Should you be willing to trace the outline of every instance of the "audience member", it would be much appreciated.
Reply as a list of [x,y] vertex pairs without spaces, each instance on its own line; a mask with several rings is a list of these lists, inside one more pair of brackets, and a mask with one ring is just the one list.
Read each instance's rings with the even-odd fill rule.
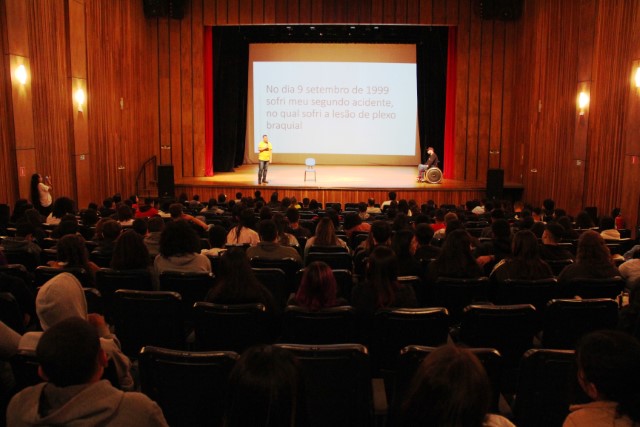
[[515,233],[512,243],[512,254],[498,262],[493,269],[490,276],[495,281],[502,282],[509,279],[516,280],[537,280],[551,278],[555,277],[553,272],[547,263],[540,258],[538,242],[536,237],[530,230],[522,230]]
[[300,225],[300,214],[298,209],[293,208],[289,208],[286,212],[286,216],[288,220],[288,226],[287,231],[292,234],[297,238],[299,237],[303,237],[307,238],[311,236],[311,231],[307,228]]
[[48,265],[55,268],[72,268],[77,267],[82,268],[88,273],[92,283],[95,279],[95,274],[99,268],[96,264],[89,260],[89,256],[84,239],[81,235],[71,234],[65,236],[58,240],[57,247],[57,261],[48,261]]
[[102,207],[100,207],[99,212],[101,217],[104,218],[108,218],[115,214],[115,205],[114,200],[110,197],[106,197],[103,201]]
[[154,217],[149,220],[148,225],[148,232],[144,239],[144,243],[147,248],[149,252],[149,256],[153,259],[159,254],[160,250],[160,240],[161,234],[164,228],[164,220],[159,217]]
[[483,276],[483,271],[474,258],[471,251],[471,247],[472,239],[466,230],[454,230],[445,240],[440,255],[435,259],[429,263],[427,273],[427,281],[432,284],[440,277],[469,278],[477,278]]
[[579,236],[577,231],[573,227],[571,220],[568,216],[565,215],[557,217],[556,222],[564,228],[564,232],[562,236],[562,240],[572,241],[577,240]]
[[134,217],[133,219],[134,214],[133,209],[128,205],[123,203],[117,207],[117,211],[114,219],[120,223],[122,227],[130,227],[133,223]]
[[627,288],[632,289],[633,284],[635,284],[640,277],[640,246],[633,254],[632,258],[627,260],[621,264],[618,268],[621,275],[627,282]]
[[202,230],[207,231],[209,227],[205,222],[191,215],[184,213],[184,206],[179,203],[175,203],[170,205],[169,210],[173,221],[182,220],[188,223],[193,224]]
[[312,311],[315,311],[330,307],[348,304],[343,298],[337,298],[337,284],[332,269],[325,263],[321,261],[314,261],[305,267],[301,281],[297,291],[288,301],[288,305],[293,305],[300,306]]
[[229,382],[229,389],[223,426],[230,427],[261,426],[266,427],[301,427],[307,425],[306,406],[304,400],[303,382],[298,361],[291,353],[284,349],[271,346],[257,346],[246,350],[237,362],[230,375]]
[[235,304],[260,303],[264,305],[268,312],[274,313],[277,309],[273,296],[258,280],[255,276],[244,251],[239,248],[231,248],[222,254],[220,260],[220,266],[216,276],[217,284],[209,292],[205,301],[221,304]]
[[144,427],[168,426],[160,408],[144,394],[132,392],[125,392],[115,388],[106,380],[100,380],[108,363],[108,358],[95,327],[80,317],[71,317],[56,324],[43,333],[37,345],[35,352],[40,365],[38,372],[46,382],[24,389],[12,399],[7,410],[7,425],[12,426],[43,426],[48,425],[67,426],[110,425]]
[[353,287],[351,300],[352,304],[361,315],[373,315],[378,309],[398,307],[404,308],[417,306],[417,300],[413,288],[398,282],[398,260],[393,250],[385,246],[378,246],[371,253],[368,258],[365,281]]
[[126,230],[120,235],[116,241],[110,264],[111,269],[120,270],[145,269],[149,268],[151,259],[147,248],[143,241],[143,237],[133,230]]
[[74,201],[67,197],[59,197],[54,201],[52,209],[50,213],[45,220],[46,224],[55,225],[59,224],[62,218],[66,214],[75,214]]
[[591,403],[570,406],[570,413],[565,420],[563,426],[568,427],[577,426],[601,427],[608,426],[620,426],[631,427],[640,424],[640,343],[634,338],[629,335],[618,331],[604,330],[590,333],[580,341],[576,354],[578,370],[578,380],[585,393],[592,399]]
[[154,275],[157,280],[163,271],[193,272],[206,272],[211,273],[211,264],[208,258],[200,253],[200,241],[194,229],[185,221],[178,220],[169,222],[161,233],[159,253],[154,260]]
[[568,250],[563,247],[559,246],[561,240],[564,233],[564,228],[558,223],[551,222],[545,225],[545,230],[542,235],[542,244],[540,247],[540,255],[543,260],[565,260],[574,258],[573,254]]
[[595,225],[591,217],[587,211],[582,211],[577,214],[577,215],[575,219],[575,225],[577,229],[591,229],[595,227]]
[[610,252],[603,239],[596,231],[590,230],[586,230],[580,236],[578,241],[576,261],[563,269],[558,277],[558,281],[561,286],[567,286],[572,279],[585,278],[611,278],[615,276],[620,276],[620,272],[612,260]]
[[633,282],[627,284],[630,287],[628,304],[620,310],[617,329],[634,336],[640,340],[640,278],[636,278]]
[[415,234],[417,245],[414,254],[414,258],[417,260],[425,260],[437,258],[441,251],[441,248],[431,244],[434,234],[432,227],[426,223],[419,223],[415,229]]
[[422,426],[445,427],[513,427],[512,423],[502,416],[489,413],[492,393],[488,376],[480,361],[470,350],[449,344],[437,348],[424,359],[414,377],[407,395],[401,407],[398,425],[405,427]]
[[122,231],[122,227],[120,223],[112,219],[101,219],[96,226],[96,235],[94,239],[97,244],[96,250],[106,256],[112,253],[115,245],[115,241]]
[[272,219],[276,226],[278,238],[277,239],[281,245],[298,247],[299,243],[295,235],[291,234],[286,231],[287,227],[287,222],[286,218],[284,214],[280,212],[273,213]]
[[345,215],[343,229],[348,238],[352,237],[353,233],[366,233],[370,232],[371,228],[371,224],[364,222],[362,218],[358,213],[354,212],[350,212]]
[[[255,216],[252,209],[245,208],[240,211],[238,217],[238,225],[234,227],[228,232],[227,237],[226,244],[233,245],[237,245],[248,244],[252,246],[256,245],[260,240],[258,233],[253,229],[255,222]],[[276,197],[277,199],[277,192]]]
[[609,216],[604,216],[600,218],[599,227],[600,234],[604,240],[620,240],[620,235],[619,231],[615,227],[615,221],[613,217]]
[[[36,311],[43,331],[45,331],[64,320],[73,317],[85,319],[94,326],[100,337],[100,343],[114,367],[121,389],[133,390],[134,384],[130,373],[131,361],[122,353],[116,336],[112,334],[103,317],[95,313],[87,314],[87,304],[82,286],[75,276],[66,272],[62,272],[51,279],[41,287],[36,297]],[[22,352],[34,352],[43,332],[27,332],[20,340],[18,350]]]
[[61,219],[56,228],[51,231],[51,237],[55,239],[59,239],[66,235],[79,233],[79,225],[75,215],[69,214],[65,214]]
[[304,249],[304,256],[306,257],[311,250],[313,246],[339,246],[348,250],[348,246],[345,241],[337,237],[333,221],[328,217],[322,217],[317,225],[315,235],[309,238]]
[[208,240],[210,245],[210,249],[202,249],[201,252],[202,254],[212,256],[218,256],[225,251],[225,244],[227,233],[226,229],[220,225],[215,225],[209,228],[208,235]]
[[22,222],[17,225],[14,237],[7,236],[2,238],[2,246],[6,252],[26,252],[31,254],[34,256],[36,264],[38,265],[40,261],[40,255],[42,251],[41,247],[33,241],[34,228],[29,222]]
[[420,276],[422,271],[420,264],[414,257],[416,242],[413,229],[408,228],[395,231],[392,239],[391,248],[395,252],[398,262],[398,276]]
[[263,259],[278,260],[286,258],[291,258],[302,264],[302,258],[297,250],[293,247],[283,245],[279,243],[279,238],[276,223],[272,220],[262,220],[259,224],[258,228],[260,239],[257,245],[247,248],[246,255],[249,259],[256,257]]

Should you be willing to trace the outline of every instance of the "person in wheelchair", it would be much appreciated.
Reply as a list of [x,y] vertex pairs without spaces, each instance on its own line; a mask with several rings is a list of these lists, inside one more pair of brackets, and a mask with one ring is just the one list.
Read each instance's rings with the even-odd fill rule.
[[421,182],[425,182],[425,174],[428,169],[436,167],[437,169],[439,161],[438,157],[435,153],[433,147],[428,147],[427,150],[428,157],[426,163],[418,165],[418,174],[417,181]]

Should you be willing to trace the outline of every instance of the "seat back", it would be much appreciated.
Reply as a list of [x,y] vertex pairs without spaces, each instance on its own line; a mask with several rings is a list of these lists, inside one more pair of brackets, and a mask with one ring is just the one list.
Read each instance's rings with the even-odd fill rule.
[[197,302],[194,307],[195,337],[195,347],[199,350],[226,350],[241,353],[247,348],[254,345],[271,343],[273,339],[273,325],[264,305],[260,304],[238,304],[234,305],[216,304],[205,302]]
[[617,276],[610,278],[580,278],[574,279],[569,282],[569,286],[572,292],[572,295],[577,295],[585,299],[594,298],[607,298],[616,299],[624,289],[625,285],[625,281],[621,276]]
[[0,321],[4,322],[9,327],[19,334],[24,334],[25,330],[24,319],[24,314],[13,294],[9,292],[0,292]]
[[[395,425],[394,421],[410,387],[413,379],[419,367],[423,361],[436,347],[413,345],[403,347],[399,353],[395,380],[391,399],[390,412],[391,425]],[[486,371],[492,386],[492,412],[497,412],[500,395],[500,385],[502,369],[502,357],[496,349],[488,348],[469,348],[480,360]]]
[[202,272],[187,272],[165,271],[159,275],[160,290],[167,291],[176,292],[180,294],[182,298],[182,303],[185,319],[190,319],[192,312],[192,308],[195,303],[199,301],[204,301],[207,294],[214,284],[214,277],[212,273]]
[[144,291],[120,289],[115,292],[113,316],[115,331],[121,343],[122,349],[125,354],[133,358],[137,357],[141,348],[147,345],[152,345],[181,350],[185,347],[184,326],[180,295],[174,292],[158,291]]
[[139,359],[141,390],[160,406],[169,425],[174,426],[202,426],[207,425],[216,426],[221,425],[224,409],[225,396],[229,375],[238,357],[236,352],[185,352],[150,346],[145,346],[140,353]]
[[479,303],[487,301],[487,290],[489,279],[485,277],[470,279],[439,277],[431,286],[431,292],[430,299],[433,305],[446,307],[449,313],[450,317],[452,323],[457,323],[460,319],[464,308],[469,305],[475,303]]
[[518,305],[471,305],[465,308],[461,321],[459,339],[470,347],[485,347],[497,349],[504,358],[511,362],[517,362],[525,351],[533,347],[533,340],[536,329],[536,315],[535,306],[528,304]]
[[16,277],[24,281],[24,282],[31,290],[33,286],[33,276],[29,273],[24,265],[20,264],[8,264],[6,265],[0,266],[0,272],[8,275]]
[[356,342],[357,338],[355,318],[355,312],[352,306],[342,306],[327,308],[316,311],[311,311],[305,308],[294,306],[288,306],[284,312],[282,336],[281,341],[285,343],[306,344],[327,344],[350,343]]
[[518,280],[508,279],[503,282],[497,282],[491,286],[495,291],[495,296],[492,300],[499,304],[530,304],[534,306],[538,312],[543,311],[549,301],[557,296],[557,280],[553,278],[534,280]]
[[373,421],[372,387],[369,366],[369,360],[366,347],[356,344],[317,345],[275,344],[279,347],[292,352],[301,363],[304,383],[309,427],[344,426],[371,426]]
[[272,259],[267,259],[260,257],[251,257],[250,262],[252,268],[261,268],[280,269],[285,273],[286,277],[287,293],[294,292],[297,286],[296,279],[296,272],[300,269],[301,265],[298,261],[292,258]]
[[38,256],[33,253],[25,251],[15,250],[13,251],[5,249],[4,254],[9,264],[20,264],[24,266],[28,272],[32,272],[39,266],[40,260]]
[[378,311],[374,316],[373,331],[370,346],[371,355],[375,371],[381,370],[390,371],[395,370],[398,356],[401,349],[409,345],[437,346],[447,342],[449,329],[449,317],[447,309],[443,307],[435,307],[431,308],[404,308]]
[[275,301],[278,308],[278,312],[282,312],[286,304],[289,294],[289,287],[287,277],[284,271],[278,268],[252,268],[255,276],[271,293]]
[[[316,251],[308,253],[305,259],[305,266],[315,261],[322,261],[329,265],[333,269],[341,269],[351,271],[353,271],[353,262],[351,254],[347,252],[314,252]],[[315,250],[317,248],[313,246],[311,250]]]
[[568,259],[554,260],[546,259],[544,260],[550,267],[552,271],[555,276],[558,276],[565,267],[573,263],[573,259],[569,258]]
[[577,402],[575,397],[580,388],[577,382],[575,354],[573,350],[537,349],[531,349],[524,354],[520,366],[520,375],[517,388],[514,406],[515,423],[519,426],[525,427],[550,426],[562,426],[564,420],[569,413],[569,405]]
[[106,253],[99,250],[94,250],[90,252],[89,258],[93,262],[98,266],[102,268],[109,268],[111,263],[113,253],[108,252]]
[[96,286],[102,295],[105,313],[108,319],[111,318],[114,304],[115,292],[119,289],[123,289],[149,291],[153,290],[151,275],[150,271],[146,269],[142,270],[116,270],[109,268],[101,268],[96,273]]
[[95,285],[93,279],[90,275],[84,268],[78,267],[73,267],[57,268],[45,266],[40,266],[35,269],[35,285],[39,287],[45,284],[49,280],[55,276],[63,272],[67,272],[73,274],[80,282],[85,287],[90,287]]
[[543,347],[557,349],[575,349],[576,343],[585,334],[600,329],[615,329],[618,319],[618,303],[611,299],[585,299],[581,300],[555,299],[548,303],[544,316],[542,341]]

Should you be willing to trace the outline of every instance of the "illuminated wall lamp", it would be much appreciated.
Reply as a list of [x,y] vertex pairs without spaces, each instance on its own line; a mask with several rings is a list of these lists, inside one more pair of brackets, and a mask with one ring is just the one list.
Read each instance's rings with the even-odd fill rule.
[[75,91],[74,96],[74,100],[76,101],[78,108],[78,112],[83,112],[83,106],[86,100],[86,96],[84,90],[81,88],[79,88]]
[[580,117],[585,115],[585,111],[588,107],[590,102],[590,98],[588,93],[583,91],[581,91],[578,96],[578,103],[579,113]]
[[26,68],[26,67],[22,64],[17,67],[15,71],[15,75],[18,81],[21,85],[25,85],[27,81],[28,76]]
[[639,65],[636,69],[634,77],[634,80],[636,89],[640,90],[640,67]]

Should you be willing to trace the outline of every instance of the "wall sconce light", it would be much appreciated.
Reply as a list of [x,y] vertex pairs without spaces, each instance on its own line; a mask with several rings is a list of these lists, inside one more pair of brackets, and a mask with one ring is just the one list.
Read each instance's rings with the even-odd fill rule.
[[636,89],[640,90],[640,66],[638,66],[635,71],[634,78],[635,85]]
[[585,115],[585,111],[588,107],[590,102],[590,97],[588,93],[584,91],[581,91],[578,96],[578,105],[579,113],[580,117]]
[[23,64],[22,64],[17,67],[15,71],[15,75],[19,83],[24,86],[27,82],[28,76],[26,68]]
[[82,88],[78,88],[75,92],[73,97],[77,104],[78,108],[78,112],[83,112],[83,106],[86,100],[86,96],[84,91]]

